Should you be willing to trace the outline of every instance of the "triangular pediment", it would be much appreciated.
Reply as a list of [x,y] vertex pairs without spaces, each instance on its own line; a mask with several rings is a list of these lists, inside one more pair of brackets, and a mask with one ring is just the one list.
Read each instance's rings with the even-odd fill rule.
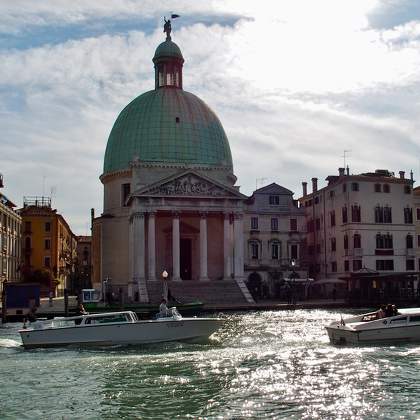
[[242,194],[234,188],[223,184],[207,177],[194,171],[190,170],[160,180],[153,184],[144,187],[134,192],[131,196],[142,197],[186,197],[209,198],[246,199],[246,196]]
[[273,183],[268,185],[254,191],[254,194],[270,194],[289,195],[293,195],[293,192],[289,190],[282,186],[281,186],[276,183]]

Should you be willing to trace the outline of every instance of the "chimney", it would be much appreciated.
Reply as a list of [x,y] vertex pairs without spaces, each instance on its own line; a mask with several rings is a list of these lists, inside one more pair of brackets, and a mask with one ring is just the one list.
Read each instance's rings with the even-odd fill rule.
[[347,164],[346,171],[346,175],[349,176],[349,167]]
[[307,182],[302,182],[303,196],[306,196],[307,194]]
[[411,169],[410,174],[410,179],[412,183],[414,183],[413,172]]
[[340,167],[339,169],[338,167],[339,175],[340,176],[344,176],[345,174],[345,168]]
[[312,178],[312,193],[318,192],[316,191],[318,190],[317,183],[318,179],[316,178]]
[[399,171],[400,180],[401,179],[405,179],[405,171]]

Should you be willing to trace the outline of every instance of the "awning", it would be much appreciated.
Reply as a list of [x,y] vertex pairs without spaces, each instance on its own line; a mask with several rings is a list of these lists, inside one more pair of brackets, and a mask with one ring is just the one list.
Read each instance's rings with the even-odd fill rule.
[[315,280],[314,285],[333,284],[347,284],[347,281],[336,278],[325,278],[323,279]]

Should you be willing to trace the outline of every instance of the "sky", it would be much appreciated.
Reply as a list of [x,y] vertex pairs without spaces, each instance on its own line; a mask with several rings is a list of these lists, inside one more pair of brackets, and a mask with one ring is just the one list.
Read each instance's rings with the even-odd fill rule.
[[381,169],[413,171],[415,179],[420,179],[420,1],[416,0],[250,0],[179,0],[175,1],[135,0],[0,0],[0,169],[5,183],[4,194],[21,208],[24,196],[51,195],[54,208],[66,218],[75,234],[89,234],[91,207],[97,216],[102,213],[103,186],[99,180],[108,136],[119,113],[131,100],[154,87],[153,53],[163,39],[163,16],[175,13],[181,16],[172,22],[172,38],[180,47],[185,57],[183,87],[203,99],[218,115],[229,139],[236,177],[243,193],[249,195],[257,188],[275,182],[295,192],[295,198],[301,197],[301,183],[317,176],[322,187],[328,175],[338,173],[338,167],[349,164],[351,174]]

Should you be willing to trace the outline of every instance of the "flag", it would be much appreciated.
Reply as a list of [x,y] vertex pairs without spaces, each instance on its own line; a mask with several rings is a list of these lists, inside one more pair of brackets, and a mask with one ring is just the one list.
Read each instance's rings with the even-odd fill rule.
[[172,19],[180,17],[180,16],[176,14],[172,14],[171,17]]

